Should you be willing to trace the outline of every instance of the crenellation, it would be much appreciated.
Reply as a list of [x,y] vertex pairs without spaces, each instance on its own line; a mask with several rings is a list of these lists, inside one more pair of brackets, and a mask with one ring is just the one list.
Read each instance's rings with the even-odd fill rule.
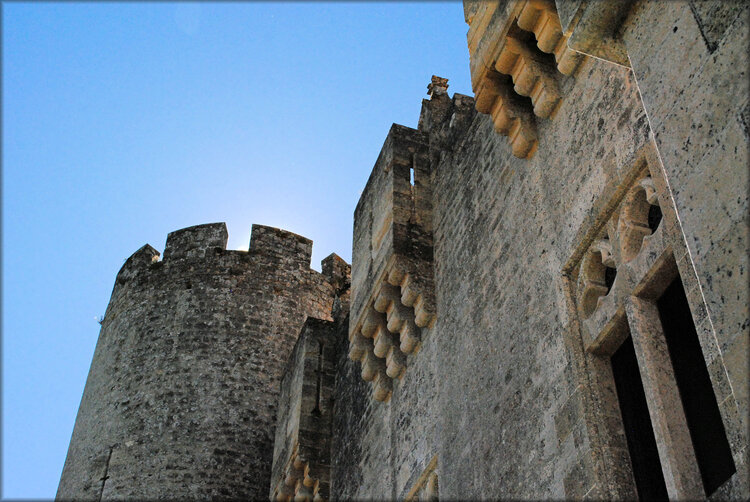
[[285,262],[303,269],[309,269],[312,253],[312,241],[306,238],[288,231],[272,227],[254,224],[252,227],[249,251],[250,254],[265,256]]
[[[430,218],[428,204],[416,205],[429,188],[429,171],[423,173],[413,191],[410,182],[410,170],[413,164],[412,155],[416,158],[421,169],[429,169],[429,146],[424,134],[416,130],[394,125],[389,133],[376,165],[355,211],[355,229],[355,241],[365,241],[367,246],[355,246],[353,256],[362,257],[361,265],[368,271],[363,274],[352,268],[352,290],[365,292],[372,286],[357,287],[362,283],[372,284],[375,277],[384,275],[394,252],[398,254],[413,253],[423,256],[430,253],[430,238],[428,233]],[[358,318],[364,310],[365,295],[356,293],[352,299],[352,311]]]
[[237,498],[291,500],[667,499],[746,500],[750,491],[747,456],[749,300],[747,286],[748,137],[736,110],[746,110],[747,38],[750,8],[709,0],[594,2],[579,0],[517,0],[463,3],[474,97],[448,94],[448,80],[432,75],[416,129],[393,124],[354,211],[352,266],[333,253],[321,261],[322,273],[309,269],[312,241],[291,232],[255,225],[248,252],[227,250],[224,224],[201,225],[169,234],[164,261],[148,244],[132,255],[121,269],[105,316],[59,488],[58,498]]
[[[388,401],[392,393],[393,384],[391,380],[402,376],[407,364],[402,348],[410,353],[418,347],[419,334],[414,322],[416,316],[423,327],[434,323],[434,293],[432,289],[432,231],[431,146],[426,129],[432,126],[438,112],[445,118],[449,110],[445,107],[447,80],[433,76],[430,86],[431,103],[422,110],[422,131],[393,125],[355,212],[354,262],[359,265],[352,268],[352,299],[349,356],[362,364],[362,378],[373,383],[376,400]],[[414,185],[410,183],[410,170],[415,170]],[[431,106],[434,101],[439,108],[434,110]],[[402,297],[411,304],[402,304]]]
[[118,273],[116,280],[116,284],[121,284],[126,282],[139,272],[159,259],[160,253],[147,243],[130,256],[125,262]]
[[[231,492],[247,498],[265,497],[268,491],[279,383],[300,328],[308,317],[332,320],[335,295],[345,293],[348,265],[332,258],[339,284],[333,285],[321,274],[309,268],[312,241],[286,231],[254,225],[249,252],[226,250],[227,228],[221,223],[191,227],[168,234],[164,261],[154,261],[159,254],[147,244],[125,263],[117,281],[126,287],[116,287],[109,304],[79,412],[57,497],[62,498],[95,498],[102,486],[95,471],[102,450],[115,444],[104,496],[120,498],[152,498],[160,494],[189,493],[191,497],[216,498]],[[157,468],[162,474],[160,485],[151,483],[143,477]],[[330,380],[322,389],[331,394]],[[233,473],[241,470],[248,474],[238,477]],[[190,401],[201,405],[185,407]]]
[[349,289],[351,281],[351,266],[340,257],[334,253],[333,253],[321,261],[321,269],[323,275],[329,283],[335,287],[338,293],[343,294]]
[[423,99],[417,130],[425,132],[430,132],[447,120],[455,107],[453,100],[448,95],[447,90],[449,86],[447,79],[433,75],[431,78],[431,83],[427,86],[429,99]]
[[[456,93],[450,99],[446,93],[433,96],[429,91],[430,99],[423,99],[420,114],[418,129],[428,134],[430,149],[430,157],[432,165],[438,164],[443,157],[449,154],[457,147],[464,136],[476,112],[474,106],[474,98]],[[417,206],[425,206],[425,212],[432,215],[432,193],[421,192],[423,195],[418,194]],[[415,183],[421,183],[421,179],[430,175],[430,170],[424,170],[424,166],[416,165]],[[432,78],[444,83],[446,91],[448,87],[447,80],[434,76]]]
[[228,232],[224,223],[213,223],[188,227],[168,234],[164,254],[164,260],[173,260],[189,258],[193,259],[205,257],[209,251],[217,248],[225,251],[228,238]]

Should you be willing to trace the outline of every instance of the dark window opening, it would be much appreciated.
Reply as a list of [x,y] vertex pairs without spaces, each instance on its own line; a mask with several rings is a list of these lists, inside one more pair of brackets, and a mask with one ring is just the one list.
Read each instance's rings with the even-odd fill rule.
[[660,207],[657,205],[650,205],[647,219],[649,228],[653,234],[657,229],[662,219],[662,213]]
[[706,495],[710,496],[737,471],[735,466],[718,406],[692,318],[682,282],[677,277],[658,300],[657,304],[675,376]]
[[640,500],[668,500],[668,496],[646,400],[632,339],[629,335],[617,351],[610,358],[617,394],[637,491]]
[[607,289],[607,295],[611,289],[615,279],[617,272],[615,268],[609,267],[605,267],[605,285]]

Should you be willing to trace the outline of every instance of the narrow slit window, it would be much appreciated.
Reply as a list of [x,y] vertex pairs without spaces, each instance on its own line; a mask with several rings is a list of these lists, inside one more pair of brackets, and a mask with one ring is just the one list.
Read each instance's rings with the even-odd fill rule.
[[316,375],[316,402],[315,407],[313,410],[313,414],[321,415],[320,405],[321,399],[322,381],[323,365],[323,356],[324,344],[319,342],[319,348],[317,364]]
[[735,466],[715,395],[712,386],[681,280],[677,278],[670,285],[657,302],[658,309],[685,415],[702,479],[706,496],[710,496],[737,471]]
[[612,355],[610,360],[629,452],[637,491],[640,500],[668,500],[668,496],[651,421],[632,339],[629,335],[617,351]]

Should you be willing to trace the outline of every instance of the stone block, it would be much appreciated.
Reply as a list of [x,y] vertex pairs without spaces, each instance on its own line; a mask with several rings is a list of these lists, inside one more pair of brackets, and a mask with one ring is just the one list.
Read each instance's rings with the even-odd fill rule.
[[[649,114],[668,179],[679,175],[679,171],[696,166],[709,151],[720,147],[717,140],[722,139],[722,133],[729,124],[736,121],[736,111],[744,106],[747,101],[745,81],[747,77],[746,58],[746,46],[737,42],[748,37],[748,22],[738,22],[731,27],[731,42],[724,44],[705,60],[700,70],[672,100],[674,104],[667,110],[662,120],[649,110]],[[646,96],[650,91],[645,85],[641,90]],[[738,166],[734,166],[733,175],[739,175]],[[678,202],[677,209],[680,213],[683,209]],[[727,145],[732,151],[736,145]]]
[[186,258],[203,258],[208,251],[216,248],[224,250],[226,246],[228,235],[225,223],[213,223],[188,227],[168,234],[164,255],[164,260],[172,260]]
[[700,160],[687,159],[682,169],[674,169],[670,179],[675,201],[678,207],[682,226],[687,237],[687,243],[695,260],[700,260],[715,241],[721,238],[733,224],[747,218],[750,181],[750,174],[743,166],[748,166],[748,155],[747,144],[738,124],[732,120],[715,139],[715,146],[707,151]]
[[744,222],[737,222],[729,229],[722,238],[716,240],[703,257],[695,263],[706,305],[713,324],[718,342],[720,346],[741,333],[747,334],[750,323],[750,293],[747,288],[749,259],[747,251],[750,245],[748,238],[748,225]]
[[687,2],[680,1],[669,4],[654,0],[647,0],[638,4],[625,27],[623,36],[631,65],[639,86],[644,105],[649,115],[649,119],[654,130],[659,130],[668,112],[683,100],[681,92],[690,85],[708,59],[710,53],[701,38],[699,28]]

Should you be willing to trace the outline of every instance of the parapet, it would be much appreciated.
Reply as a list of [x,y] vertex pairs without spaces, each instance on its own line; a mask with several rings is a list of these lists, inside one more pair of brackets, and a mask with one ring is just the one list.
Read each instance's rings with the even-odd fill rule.
[[[226,223],[220,222],[193,226],[174,231],[168,234],[162,261],[159,262],[159,252],[149,245],[145,245],[128,258],[118,274],[115,286],[124,284],[134,278],[139,272],[151,270],[150,266],[168,265],[185,260],[202,260],[215,257],[223,256],[222,261],[231,264],[236,273],[238,266],[243,267],[252,262],[290,271],[309,271],[312,251],[312,240],[291,232],[269,226],[257,225],[252,226],[249,251],[230,251],[226,249],[228,238]],[[336,288],[347,288],[349,283],[344,277],[350,278],[350,270],[345,262],[333,254],[337,260],[331,258],[331,279],[337,274],[343,276],[337,280],[342,284],[330,283]]]
[[[414,353],[419,349],[420,329],[434,325],[435,308],[432,262],[432,198],[429,135],[425,132],[393,124],[355,211],[352,273],[352,299],[349,335],[351,359],[361,361],[362,377],[375,385],[375,399],[383,401],[390,399],[393,378],[400,378],[405,370],[406,354]],[[441,97],[445,83],[438,80],[430,91]]]
[[226,226],[224,222],[192,226],[175,231],[168,234],[164,254],[164,260],[171,260],[187,258],[203,258],[208,250],[217,248],[225,250],[227,245],[228,235]]
[[[226,224],[222,222],[192,226],[172,232],[168,234],[164,255],[164,260],[170,260],[188,258],[204,258],[207,251],[215,249],[226,250],[228,235]],[[309,268],[312,251],[312,241],[302,236],[282,229],[261,225],[252,225],[249,249],[250,254],[259,255],[275,258],[285,258],[305,265]]]
[[333,253],[321,261],[322,273],[329,283],[334,286],[335,290],[338,292],[342,292],[350,288],[351,281],[351,266],[343,259],[334,253]]
[[349,358],[361,362],[362,378],[374,384],[374,398],[386,402],[391,396],[394,379],[401,379],[406,369],[407,355],[417,353],[421,347],[423,332],[433,327],[436,320],[433,265],[432,194],[432,166],[459,143],[475,114],[473,98],[457,94],[450,98],[447,94],[449,80],[433,75],[427,88],[430,100],[423,100],[418,130],[394,124],[388,134],[372,172],[355,210],[349,333]]
[[447,93],[448,79],[432,75],[431,83],[427,86],[430,99],[423,99],[418,125],[418,130],[427,133],[429,137],[431,156],[434,163],[440,162],[442,155],[448,151],[452,151],[460,144],[461,140],[468,129],[475,115],[474,98],[456,92],[451,99]]
[[129,257],[119,271],[116,280],[116,284],[125,282],[132,278],[137,272],[155,261],[157,261],[160,255],[158,251],[148,244],[145,244]]
[[330,455],[333,397],[337,356],[336,323],[308,317],[301,331],[282,381],[275,437],[270,499],[277,501],[306,500],[324,500],[329,498],[330,476]]
[[[352,319],[359,316],[375,283],[385,278],[397,267],[394,262],[404,263],[401,258],[416,257],[431,258],[432,250],[432,216],[429,147],[427,134],[395,123],[389,132],[371,175],[355,210],[352,274]],[[413,170],[414,185],[410,184]]]
[[251,232],[251,237],[249,251],[251,254],[263,256],[273,259],[289,260],[296,264],[302,268],[310,268],[312,252],[312,241],[300,235],[284,230],[278,228],[253,224]]

